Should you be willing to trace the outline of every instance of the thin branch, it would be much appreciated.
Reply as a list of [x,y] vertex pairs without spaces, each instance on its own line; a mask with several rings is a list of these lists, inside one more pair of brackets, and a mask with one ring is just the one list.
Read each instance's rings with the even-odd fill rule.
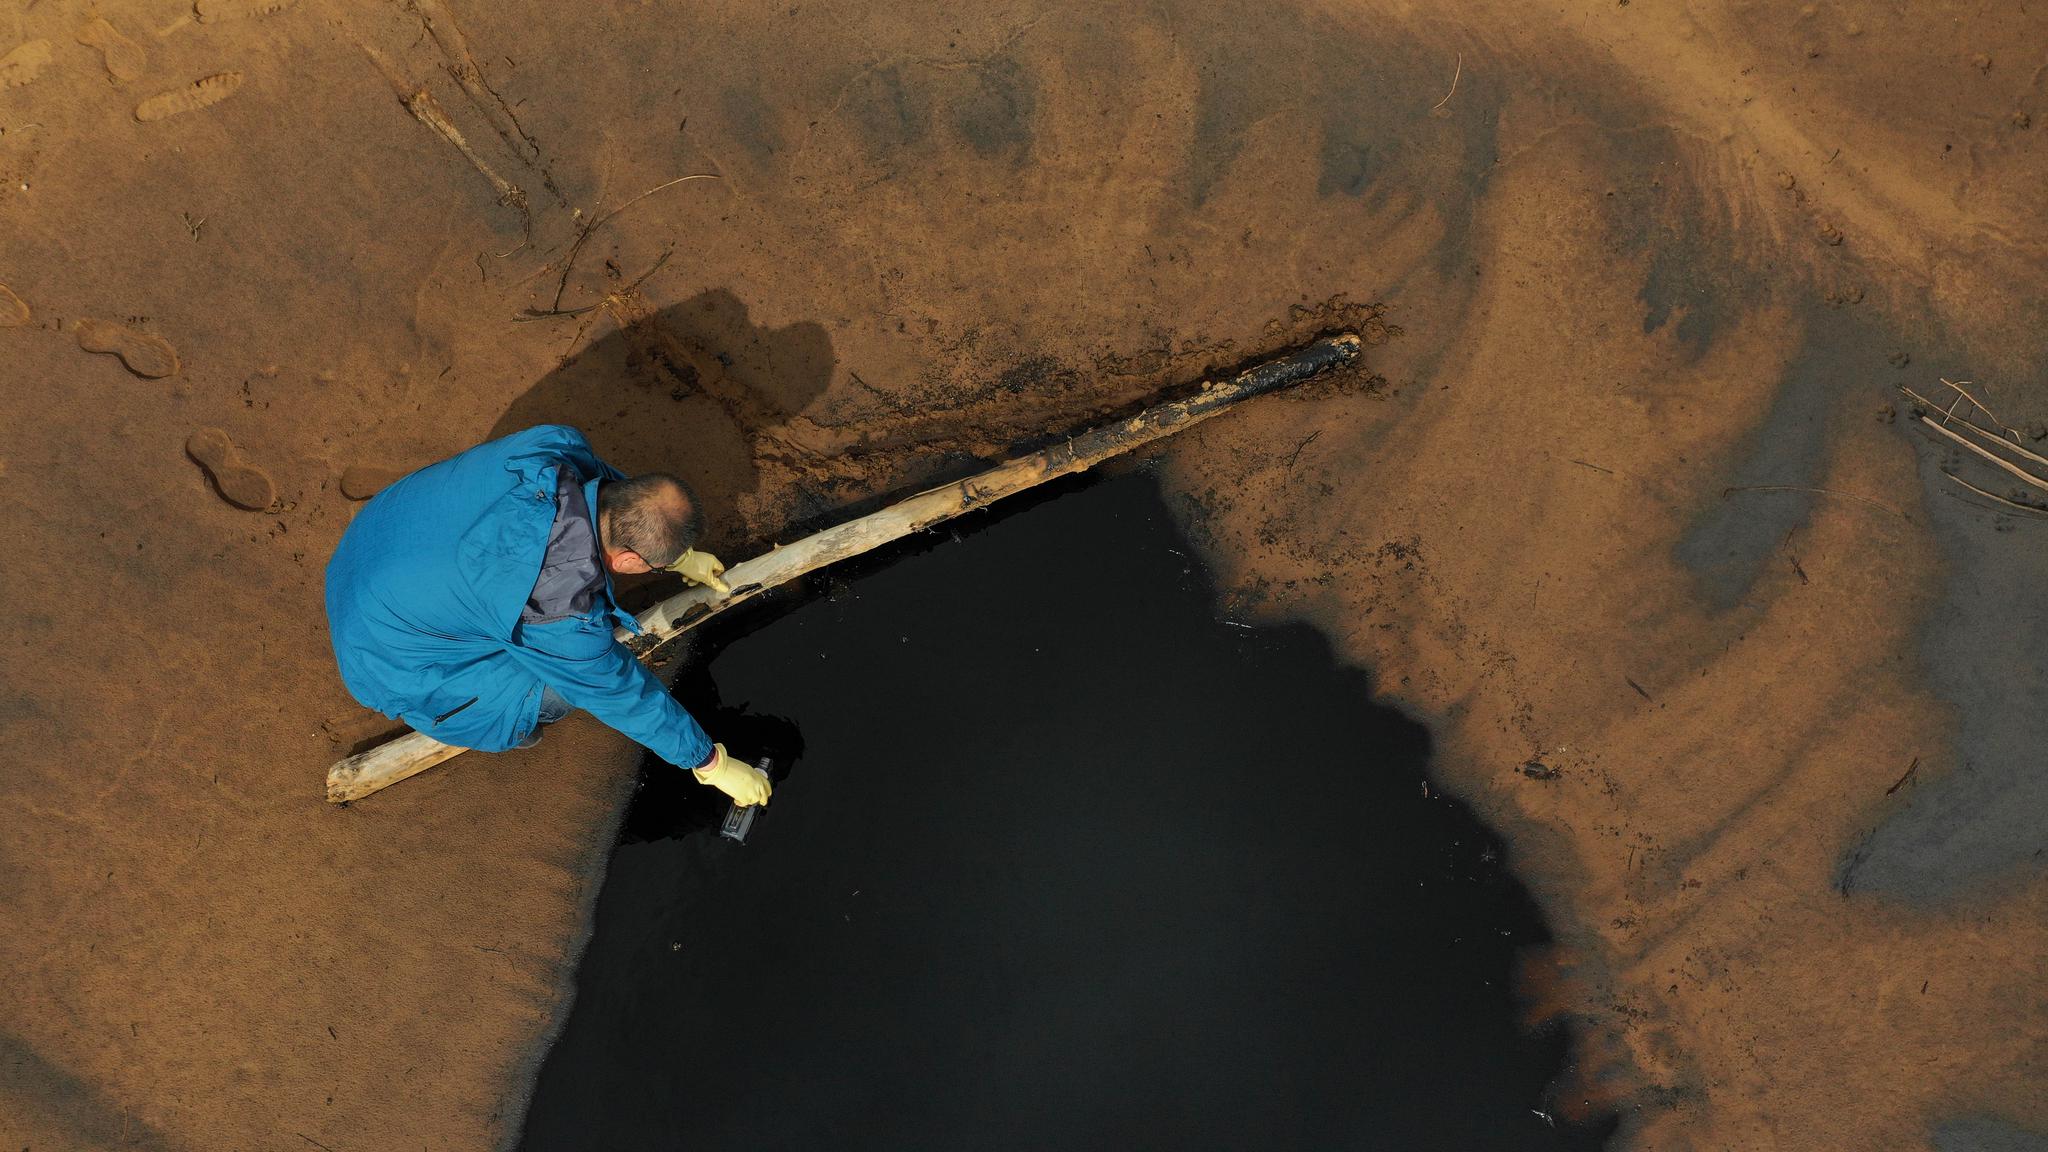
[[572,309],[549,309],[545,310],[529,308],[512,317],[513,322],[532,322],[537,320],[561,317],[571,317],[596,311],[601,305],[595,304]]
[[2001,504],[2021,511],[2035,518],[2048,519],[2048,510],[2012,500],[1973,485],[1953,473],[1942,470],[1942,474],[1956,483],[1972,492]]
[[1858,501],[1891,513],[1910,523],[1912,519],[1901,511],[1872,498],[1854,493],[1818,487],[1791,485],[1745,485],[1728,487],[1723,490],[1724,498],[1736,492],[1801,492],[1830,495]]
[[565,260],[555,296],[550,307],[544,314],[553,315],[566,314],[561,307],[561,301],[566,289],[566,284],[581,249],[592,233],[631,207],[655,193],[683,182],[701,179],[720,179],[719,174],[693,174],[676,178],[649,189],[625,202],[616,209],[597,215],[580,231]]
[[566,283],[572,271],[576,259],[581,249],[595,228],[595,220],[580,230],[565,260],[553,301],[547,312],[551,314],[565,314],[561,307],[561,301],[566,289]]
[[[1952,422],[1956,419],[1955,412],[1955,408],[1965,401],[1963,396],[1958,396],[1953,399],[1948,407],[1944,411],[1943,423],[1948,424]],[[1908,390],[1909,395],[1912,393]]]
[[2003,431],[2011,435],[2017,440],[2019,436],[2018,431],[2005,424],[1983,403],[1963,388],[1961,384],[1973,383],[1966,381],[1959,383],[1950,381],[1945,378],[1939,378],[1940,382],[1952,389],[1968,400],[1980,411],[1984,413],[1991,422]]
[[1294,446],[1293,451],[1287,456],[1286,465],[1290,470],[1294,467],[1302,451],[1320,437],[1322,431],[1318,429]]
[[596,304],[570,309],[537,309],[529,307],[513,317],[514,322],[530,322],[542,319],[583,315],[611,305],[623,298],[631,295],[666,264],[673,254],[674,248],[670,244],[648,270],[625,287],[609,293]]
[[657,272],[666,264],[673,254],[674,249],[672,245],[667,247],[648,270],[616,294],[622,296],[633,294],[647,280]]
[[600,223],[607,222],[616,217],[632,206],[652,195],[667,188],[683,182],[701,179],[721,179],[720,174],[694,174],[682,176],[653,187],[634,197],[605,215]]
[[1455,93],[1462,70],[1462,52],[1458,52],[1453,80],[1450,87],[1445,96],[1432,106],[1431,112],[1441,109]]
[[2030,485],[2048,492],[2048,482],[2026,471],[1966,439],[1944,426],[1923,415],[1919,418],[1921,422],[1936,432]]
[[[1959,422],[1963,428],[1984,439],[2041,466],[2048,467],[2048,458],[2034,452],[2017,443],[2010,442],[1976,425],[1971,421],[1965,419]],[[1907,395],[1922,404],[1931,407],[1926,400],[1910,390],[1901,388]],[[1973,397],[1971,403],[1976,403]],[[1996,422],[1996,416],[1991,418]],[[1962,395],[1968,397],[1967,392]],[[1990,415],[1987,409],[1986,415]],[[2014,431],[2008,428],[2008,432]],[[1982,408],[1981,404],[1977,407]]]
[[1958,418],[1954,410],[1965,401],[1966,397],[1958,394],[1945,409],[1941,408],[1934,402],[1914,391],[1909,386],[1901,385],[1898,390],[1918,404],[1930,410],[1938,410],[1943,412],[1943,424],[1945,425],[1961,419],[1967,422],[1967,417]]
[[2048,456],[2043,456],[2026,448],[2021,444],[2009,441],[1977,426],[1971,421],[1962,421],[1963,427],[1980,437],[2035,464],[2048,468]]

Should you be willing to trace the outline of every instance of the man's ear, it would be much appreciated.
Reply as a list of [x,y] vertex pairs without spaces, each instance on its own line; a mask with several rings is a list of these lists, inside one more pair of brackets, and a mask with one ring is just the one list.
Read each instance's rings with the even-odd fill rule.
[[613,572],[620,574],[638,574],[655,570],[638,553],[630,549],[608,549],[608,563]]

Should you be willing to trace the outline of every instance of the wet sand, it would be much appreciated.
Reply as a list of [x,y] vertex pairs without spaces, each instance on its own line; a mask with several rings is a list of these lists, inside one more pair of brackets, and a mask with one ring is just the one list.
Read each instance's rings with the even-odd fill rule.
[[2042,14],[1824,6],[1477,3],[1450,14],[1383,3],[1073,9],[991,4],[947,18],[898,4],[703,11],[652,6],[200,4],[122,2],[86,14],[46,2],[0,27],[0,485],[6,485],[0,657],[0,1136],[29,1147],[494,1146],[512,1139],[542,1047],[559,1024],[633,750],[593,725],[570,723],[532,752],[461,760],[343,812],[319,800],[324,765],[382,727],[348,700],[326,654],[319,572],[365,481],[543,419],[577,423],[622,468],[672,467],[705,490],[718,550],[744,556],[825,516],[1339,323],[1371,329],[1370,364],[1353,378],[1194,429],[1166,464],[1176,500],[1240,611],[1313,622],[1434,733],[1458,794],[1505,833],[1560,942],[1530,988],[1604,1040],[1593,1085],[1623,1111],[1628,1147],[1926,1148],[2043,1129],[2044,778],[2038,767],[2040,525],[1947,480],[2011,487],[1917,432],[1894,387],[1966,379],[2017,430],[2048,421],[2040,343],[2047,278]]

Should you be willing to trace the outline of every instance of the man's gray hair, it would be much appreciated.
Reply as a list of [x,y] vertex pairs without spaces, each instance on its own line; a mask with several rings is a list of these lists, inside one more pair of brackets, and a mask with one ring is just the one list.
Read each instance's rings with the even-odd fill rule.
[[600,486],[598,515],[608,526],[608,545],[633,551],[654,568],[664,568],[694,546],[700,530],[697,503],[687,486],[671,474],[654,471]]

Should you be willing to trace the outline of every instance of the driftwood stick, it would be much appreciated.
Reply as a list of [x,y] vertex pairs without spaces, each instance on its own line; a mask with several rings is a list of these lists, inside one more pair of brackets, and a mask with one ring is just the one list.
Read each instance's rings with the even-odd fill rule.
[[[644,659],[659,646],[717,614],[808,573],[871,550],[1051,480],[1080,471],[1208,419],[1239,401],[1296,383],[1356,358],[1362,346],[1357,334],[1323,338],[1290,354],[1262,363],[1228,381],[1209,385],[1186,399],[1159,404],[1128,419],[1078,435],[1057,446],[1004,463],[970,478],[914,495],[874,513],[825,530],[732,567],[723,575],[733,592],[722,599],[709,589],[694,586],[639,613],[640,635],[618,634]],[[337,803],[359,799],[466,751],[412,731],[384,745],[334,763],[327,775],[327,800]]]

